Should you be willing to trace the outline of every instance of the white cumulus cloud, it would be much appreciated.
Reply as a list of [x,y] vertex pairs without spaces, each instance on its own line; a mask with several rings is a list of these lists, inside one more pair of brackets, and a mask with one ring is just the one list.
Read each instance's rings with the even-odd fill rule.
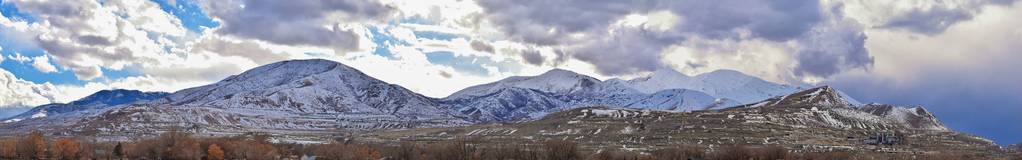
[[40,56],[34,57],[32,61],[33,61],[32,66],[38,70],[39,71],[45,73],[51,73],[56,72],[58,71],[56,67],[49,62],[49,60],[48,56],[44,55]]

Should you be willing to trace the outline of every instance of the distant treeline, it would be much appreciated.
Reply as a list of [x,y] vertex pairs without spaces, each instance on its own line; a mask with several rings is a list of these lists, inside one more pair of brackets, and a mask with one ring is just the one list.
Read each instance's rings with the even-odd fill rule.
[[[712,150],[702,147],[686,146],[670,147],[649,152],[640,152],[610,149],[603,149],[595,151],[583,151],[577,143],[571,141],[553,140],[532,144],[509,144],[481,143],[463,140],[429,143],[415,143],[407,142],[396,145],[355,144],[343,142],[336,142],[325,144],[280,144],[270,143],[268,136],[255,134],[244,136],[213,138],[198,138],[182,132],[170,131],[155,137],[127,142],[97,142],[93,139],[83,138],[47,138],[37,131],[24,136],[0,138],[0,159],[149,159],[204,160],[241,159],[254,160],[297,159],[310,157],[329,160],[525,160],[785,160],[789,159],[808,160],[873,159],[986,159],[986,158],[944,154],[914,155],[867,154],[843,152],[809,153],[796,153],[779,146],[744,145],[724,146]],[[1022,156],[1017,156],[1010,160],[1022,160]]]

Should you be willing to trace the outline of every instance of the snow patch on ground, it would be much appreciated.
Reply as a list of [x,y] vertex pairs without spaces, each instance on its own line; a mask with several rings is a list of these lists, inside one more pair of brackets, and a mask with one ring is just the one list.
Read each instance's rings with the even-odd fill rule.
[[42,118],[47,116],[46,112],[44,111],[43,111],[32,115],[31,118]]

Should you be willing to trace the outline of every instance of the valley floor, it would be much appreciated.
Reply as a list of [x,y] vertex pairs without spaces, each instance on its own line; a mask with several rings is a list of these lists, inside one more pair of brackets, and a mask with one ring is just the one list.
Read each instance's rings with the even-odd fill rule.
[[797,160],[838,159],[922,159],[932,160],[953,159],[994,159],[1017,160],[1022,159],[1022,154],[985,155],[954,153],[923,153],[840,151],[802,152],[777,145],[723,145],[712,147],[704,145],[684,145],[664,146],[654,150],[641,151],[613,146],[594,147],[585,145],[574,140],[551,140],[513,143],[490,141],[479,139],[456,139],[430,142],[396,141],[383,142],[363,141],[356,138],[333,139],[326,143],[311,144],[291,143],[281,142],[268,135],[253,134],[223,137],[198,137],[182,132],[170,131],[154,137],[124,141],[98,141],[91,137],[46,137],[38,132],[17,137],[0,137],[0,159],[255,159],[301,159],[306,158],[347,160],[368,159],[424,160],[494,159],[545,160],[654,160],[658,159],[759,160],[793,159]]

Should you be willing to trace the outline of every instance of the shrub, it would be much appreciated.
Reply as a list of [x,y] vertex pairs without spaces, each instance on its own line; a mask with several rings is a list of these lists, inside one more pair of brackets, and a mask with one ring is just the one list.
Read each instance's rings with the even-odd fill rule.
[[0,159],[13,159],[18,157],[17,150],[18,143],[17,140],[11,139],[0,139]]
[[51,150],[53,153],[55,158],[62,159],[79,159],[79,154],[81,150],[81,145],[75,140],[68,138],[62,138],[55,141]]
[[571,141],[559,140],[551,140],[544,143],[547,154],[547,159],[560,160],[571,160],[582,159],[581,155],[578,151],[578,147],[577,143]]
[[223,160],[224,158],[224,151],[216,144],[212,144],[207,147],[207,159],[212,160]]
[[378,150],[367,146],[361,145],[351,145],[340,143],[328,143],[330,144],[313,145],[311,153],[312,153],[319,158],[334,160],[357,160],[374,159],[378,159],[382,158]]
[[667,160],[680,160],[701,159],[705,159],[705,152],[702,148],[689,146],[682,146],[678,147],[659,149],[652,152],[652,156],[656,159]]
[[40,159],[45,157],[46,149],[46,145],[45,138],[41,132],[35,131],[30,134],[29,136],[22,139],[18,142],[16,149],[17,154],[19,158],[26,159]]

